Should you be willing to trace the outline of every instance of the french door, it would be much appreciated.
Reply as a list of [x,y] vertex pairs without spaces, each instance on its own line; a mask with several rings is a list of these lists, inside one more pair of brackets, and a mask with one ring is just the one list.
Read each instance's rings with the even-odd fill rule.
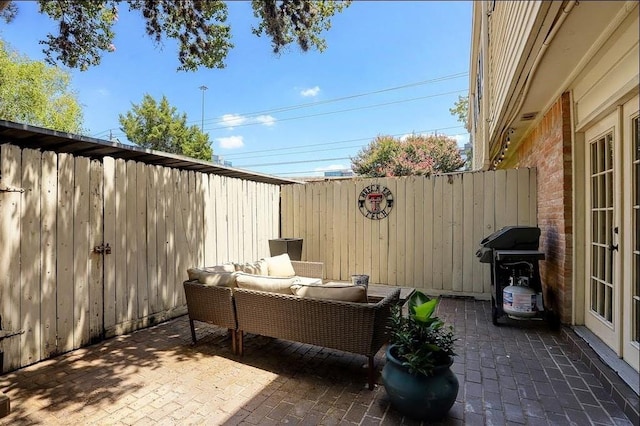
[[640,272],[638,186],[638,170],[640,166],[640,157],[638,149],[638,98],[637,96],[586,131],[586,194],[587,244],[586,261],[587,275],[585,306],[585,325],[638,371],[640,328]]

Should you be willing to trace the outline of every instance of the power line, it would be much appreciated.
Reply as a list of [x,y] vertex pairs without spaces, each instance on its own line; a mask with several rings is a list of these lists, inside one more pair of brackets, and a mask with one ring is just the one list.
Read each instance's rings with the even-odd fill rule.
[[[468,76],[468,72],[463,72],[412,83],[408,83],[403,85],[366,92],[339,97],[321,101],[310,102],[306,103],[280,107],[276,107],[268,109],[246,113],[239,113],[235,115],[250,118],[269,113],[273,113],[284,112],[299,109],[307,108],[356,98],[392,91],[423,85],[435,83],[464,77]],[[204,122],[218,120],[211,124],[219,124],[225,122],[216,118],[209,119]]]
[[[278,122],[295,120],[320,116],[330,115],[335,114],[379,107],[420,100],[459,93],[467,91],[469,89],[461,89],[454,91],[441,93],[420,97],[395,101],[352,108],[334,111],[306,115],[279,119],[277,120]],[[210,128],[206,129],[209,131],[223,129],[230,127],[242,127],[260,125],[263,123],[257,122],[249,123],[232,126],[225,126]]]
[[256,167],[261,167],[281,165],[295,164],[308,163],[328,161],[336,161],[341,160],[350,159],[350,157],[339,157],[337,158],[316,159],[310,160],[301,160],[285,162],[269,163],[246,165],[236,166],[241,168]]
[[[233,160],[237,160],[239,156],[244,156],[239,160],[244,160],[250,158],[254,158],[281,155],[291,155],[322,151],[355,147],[357,146],[352,146],[336,148],[330,148],[319,150],[274,154],[249,156],[245,157],[245,155],[251,154],[270,153],[278,151],[283,151],[311,147],[333,145],[345,143],[356,142],[367,140],[372,140],[377,136],[369,136],[371,137],[366,137],[340,141],[300,145],[292,147],[269,149],[250,151],[242,153],[224,155],[225,159],[232,157]],[[405,132],[388,135],[394,137],[401,136],[412,133],[418,134],[431,133],[442,130],[449,130],[457,128],[462,128],[465,126],[459,125],[457,126],[453,126],[427,130],[422,130],[409,132]],[[453,135],[444,135],[448,137]]]

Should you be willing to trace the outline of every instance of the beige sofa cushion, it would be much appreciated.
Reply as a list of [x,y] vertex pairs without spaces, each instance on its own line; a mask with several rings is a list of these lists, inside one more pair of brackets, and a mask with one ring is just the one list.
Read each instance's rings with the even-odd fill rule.
[[294,295],[312,298],[351,302],[358,302],[367,303],[367,298],[366,287],[358,285],[333,283],[320,285],[307,285],[295,284],[291,286],[291,290]]
[[255,262],[246,263],[242,264],[235,264],[235,269],[236,271],[254,275],[268,275],[268,271],[267,262],[264,258]]
[[248,274],[241,272],[236,272],[236,283],[238,288],[241,288],[285,294],[291,294],[291,286],[297,282],[297,277],[273,277]]
[[268,275],[276,277],[292,277],[296,274],[291,262],[289,255],[286,253],[280,255],[266,258],[266,261],[268,269]]
[[236,272],[211,272],[200,274],[198,281],[203,284],[207,285],[227,287],[233,288],[236,287]]
[[201,274],[205,273],[228,272],[235,272],[235,266],[231,263],[225,264],[206,267],[195,267],[187,269],[188,277],[190,281],[195,280],[199,280]]

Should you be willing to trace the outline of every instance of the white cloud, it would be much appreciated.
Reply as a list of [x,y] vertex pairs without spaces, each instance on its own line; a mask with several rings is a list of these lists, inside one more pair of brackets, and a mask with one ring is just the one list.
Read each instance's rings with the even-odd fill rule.
[[316,168],[314,171],[319,172],[331,171],[338,170],[350,170],[351,166],[349,165],[335,164],[333,165],[328,165],[330,166]]
[[247,118],[241,115],[237,114],[224,114],[221,118],[222,125],[227,127],[231,130],[232,129],[236,126],[243,124],[247,119]]
[[272,126],[275,124],[276,120],[273,116],[269,115],[259,115],[254,119],[258,122],[266,126]]
[[223,137],[214,139],[219,143],[221,148],[228,149],[236,149],[240,148],[244,146],[243,136],[231,136],[227,137]]
[[314,97],[318,95],[320,91],[320,87],[318,86],[314,86],[314,87],[306,89],[303,89],[300,93],[301,96],[306,97]]

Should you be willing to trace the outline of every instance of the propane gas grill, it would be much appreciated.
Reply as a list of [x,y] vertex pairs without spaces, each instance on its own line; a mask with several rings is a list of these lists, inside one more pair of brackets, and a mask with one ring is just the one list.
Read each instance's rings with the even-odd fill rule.
[[492,320],[494,325],[499,325],[498,319],[505,315],[515,319],[532,319],[541,318],[552,319],[551,311],[544,306],[541,281],[538,262],[545,259],[545,254],[538,250],[540,234],[540,229],[536,227],[524,226],[507,226],[483,239],[476,254],[481,263],[491,263]]

